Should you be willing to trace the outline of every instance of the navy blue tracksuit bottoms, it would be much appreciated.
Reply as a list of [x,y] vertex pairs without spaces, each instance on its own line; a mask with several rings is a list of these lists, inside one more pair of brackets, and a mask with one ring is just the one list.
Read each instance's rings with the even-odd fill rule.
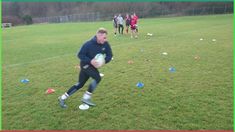
[[69,89],[67,93],[70,96],[71,95],[84,86],[84,85],[90,77],[94,79],[92,83],[90,84],[88,89],[87,91],[91,93],[94,91],[97,85],[101,80],[101,79],[98,69],[96,69],[96,68],[92,66],[87,64],[88,65],[82,66],[81,65],[81,70],[79,74],[79,78],[78,83],[74,85]]

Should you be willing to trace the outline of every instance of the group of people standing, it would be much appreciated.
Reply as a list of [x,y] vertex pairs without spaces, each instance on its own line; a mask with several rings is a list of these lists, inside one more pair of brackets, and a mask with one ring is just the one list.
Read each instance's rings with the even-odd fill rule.
[[115,15],[114,16],[113,20],[114,32],[115,37],[117,33],[117,29],[119,34],[123,34],[124,27],[123,24],[124,26],[124,22],[125,20],[126,29],[127,30],[125,30],[128,35],[129,29],[130,27],[131,31],[131,38],[135,37],[135,38],[139,37],[137,36],[138,30],[137,24],[138,20],[138,16],[134,13],[132,15],[126,14],[126,16],[124,20],[121,14],[117,15],[119,16]]

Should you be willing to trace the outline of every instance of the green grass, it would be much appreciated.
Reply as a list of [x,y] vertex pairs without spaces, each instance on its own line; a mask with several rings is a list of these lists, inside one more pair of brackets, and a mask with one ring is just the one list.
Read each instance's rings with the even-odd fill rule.
[[[139,39],[132,39],[127,35],[113,37],[112,21],[88,23],[45,24],[28,26],[20,26],[2,30],[3,42],[2,48],[3,52],[2,72],[3,84],[2,108],[3,122],[3,130],[10,130],[20,129],[31,130],[84,130],[86,129],[91,130],[95,129],[104,130],[131,130],[135,129],[146,130],[203,130],[233,130],[233,15],[215,15],[211,16],[195,16],[149,19],[140,19],[139,24]],[[69,98],[66,103],[70,106],[66,110],[62,109],[58,106],[57,97],[67,91],[71,86],[77,82],[78,70],[74,68],[79,62],[75,55],[85,41],[91,38],[99,27],[104,27],[108,29],[109,33],[109,41],[112,47],[114,55],[114,60],[99,70],[105,75],[93,95],[93,101],[98,105],[86,111],[82,111],[76,108],[81,104],[80,100],[83,94],[87,89],[88,83],[79,91]],[[45,90],[50,87],[57,91],[49,95],[45,95]],[[135,86],[138,81],[142,81],[145,85],[143,89],[139,89]],[[27,84],[23,84],[19,81],[27,77],[31,81]],[[168,69],[175,66],[176,72],[171,74]],[[146,33],[154,33],[152,37],[147,36]],[[134,64],[127,64],[128,60],[132,60]],[[167,56],[162,55],[161,52],[168,52]],[[195,56],[200,56],[199,60],[194,59]],[[214,43],[212,39],[218,40]],[[203,41],[198,40],[203,37]]]

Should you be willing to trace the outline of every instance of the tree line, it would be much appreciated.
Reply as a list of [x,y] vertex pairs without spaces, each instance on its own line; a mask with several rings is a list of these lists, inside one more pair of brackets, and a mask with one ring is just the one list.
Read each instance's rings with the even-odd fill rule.
[[143,12],[147,15],[139,16],[141,17],[150,16],[155,14],[161,10],[171,10],[175,11],[184,9],[185,10],[193,8],[212,7],[221,7],[226,8],[233,9],[233,2],[2,2],[2,22],[10,22],[16,25],[19,24],[32,24],[32,18],[43,17],[60,16],[74,14],[92,12],[98,12],[102,14],[109,14],[124,13]]

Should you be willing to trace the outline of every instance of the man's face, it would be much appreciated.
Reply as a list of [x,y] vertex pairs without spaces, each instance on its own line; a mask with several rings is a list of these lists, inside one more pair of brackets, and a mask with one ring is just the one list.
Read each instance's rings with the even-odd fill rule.
[[97,36],[97,42],[100,44],[104,44],[107,40],[107,34],[106,33],[100,34],[102,33],[99,33],[95,36]]

